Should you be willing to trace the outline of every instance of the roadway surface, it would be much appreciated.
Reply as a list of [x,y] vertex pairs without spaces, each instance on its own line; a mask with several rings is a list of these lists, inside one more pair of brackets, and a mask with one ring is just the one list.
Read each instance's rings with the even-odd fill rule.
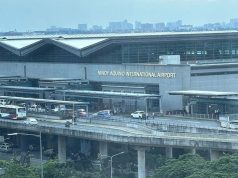
[[[151,118],[144,120],[134,119],[117,116],[114,116],[109,119],[95,118],[77,118],[75,123],[71,124],[70,127],[65,127],[66,120],[57,120],[38,118],[38,124],[35,125],[25,124],[23,120],[14,120],[0,119],[0,126],[14,129],[18,129],[26,131],[33,131],[45,133],[50,133],[67,136],[71,136],[112,142],[127,143],[138,145],[167,145],[167,144],[175,146],[190,146],[193,141],[200,142],[201,147],[218,147],[219,143],[223,148],[232,149],[237,149],[238,142],[237,137],[237,130],[227,129],[221,128],[219,123],[215,120],[190,119],[170,116],[171,117],[157,117],[153,119]],[[166,128],[164,130],[160,128]]]

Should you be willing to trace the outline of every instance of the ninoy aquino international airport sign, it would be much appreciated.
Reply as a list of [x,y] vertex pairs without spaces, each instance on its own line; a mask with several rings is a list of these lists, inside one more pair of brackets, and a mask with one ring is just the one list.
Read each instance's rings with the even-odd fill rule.
[[105,76],[122,77],[134,77],[151,78],[176,78],[176,73],[162,72],[146,72],[130,71],[121,71],[111,70],[113,71],[107,70],[98,70],[97,72],[98,76]]

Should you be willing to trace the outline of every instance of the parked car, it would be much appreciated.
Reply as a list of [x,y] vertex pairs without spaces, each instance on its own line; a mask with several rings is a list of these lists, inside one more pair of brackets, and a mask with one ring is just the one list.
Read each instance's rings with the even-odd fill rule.
[[25,124],[30,125],[34,125],[38,124],[38,121],[34,118],[28,118],[22,122]]
[[55,106],[52,110],[53,112],[66,111],[67,110],[65,105],[57,105],[59,106]]
[[103,111],[98,111],[98,112],[93,114],[93,117],[104,118],[110,118],[113,114],[114,113],[110,110],[101,110]]
[[2,142],[1,144],[0,142],[0,146],[7,146],[12,147],[14,145],[12,143]]
[[31,106],[28,108],[28,111],[37,112],[43,112],[47,111],[43,108],[41,108],[41,106],[35,104]]
[[12,148],[8,145],[3,145],[5,144],[1,145],[0,143],[0,151],[3,152],[12,152]]
[[137,119],[145,119],[146,117],[146,113],[143,111],[136,111],[132,113],[131,112],[131,117]]

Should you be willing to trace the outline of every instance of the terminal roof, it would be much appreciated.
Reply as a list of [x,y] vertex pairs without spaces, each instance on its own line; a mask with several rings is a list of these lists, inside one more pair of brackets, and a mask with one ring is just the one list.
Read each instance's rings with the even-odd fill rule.
[[210,97],[217,96],[238,96],[238,93],[234,92],[225,92],[213,91],[209,91],[193,90],[186,90],[182,91],[170,91],[169,94],[172,95],[177,95],[192,96],[206,96]]
[[108,33],[100,34],[62,35],[52,35],[30,36],[0,37],[0,46],[10,51],[19,56],[24,56],[33,52],[45,45],[54,45],[80,57],[84,57],[89,55],[97,51],[110,45],[115,45],[123,43],[142,42],[160,42],[184,40],[199,40],[214,39],[221,40],[225,38],[233,40],[238,38],[238,31],[214,31],[192,32],[164,32],[142,33],[134,33],[112,34]]
[[87,105],[90,103],[88,102],[81,102],[71,101],[55,100],[44,99],[32,98],[18,97],[4,96],[0,96],[1,99],[4,99],[18,101],[26,101],[31,102],[46,103],[59,104],[74,105]]

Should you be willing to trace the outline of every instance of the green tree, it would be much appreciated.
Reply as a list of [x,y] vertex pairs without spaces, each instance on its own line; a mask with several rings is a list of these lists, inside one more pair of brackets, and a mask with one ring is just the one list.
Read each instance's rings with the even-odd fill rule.
[[38,175],[37,169],[30,167],[23,166],[13,161],[2,161],[1,159],[0,163],[0,167],[5,168],[5,175],[1,177],[4,178],[39,178],[39,173]]
[[186,154],[181,156],[177,159],[170,159],[166,161],[165,165],[161,167],[158,169],[153,177],[154,178],[183,178],[187,177],[200,170],[204,168],[205,165],[207,164],[205,160],[199,156],[197,155]]
[[179,159],[175,159],[169,160],[165,163],[165,165],[160,167],[156,172],[153,178],[237,178],[238,176],[238,154],[229,155],[225,155],[214,161],[205,161],[204,159],[197,155],[192,155],[189,154],[181,156],[180,155]]

